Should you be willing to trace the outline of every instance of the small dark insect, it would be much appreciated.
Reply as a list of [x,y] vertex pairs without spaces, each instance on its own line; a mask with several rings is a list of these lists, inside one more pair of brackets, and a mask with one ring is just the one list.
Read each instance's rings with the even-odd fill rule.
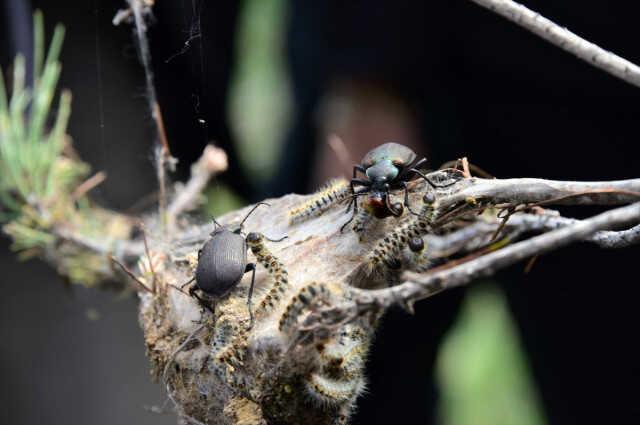
[[[211,238],[205,242],[198,254],[198,262],[194,278],[183,285],[183,287],[195,280],[195,284],[189,288],[189,294],[197,299],[203,307],[211,311],[209,304],[197,294],[195,290],[200,290],[210,297],[216,299],[222,298],[238,285],[244,274],[251,271],[252,277],[248,293],[247,304],[251,321],[253,324],[253,315],[251,307],[251,301],[255,279],[256,263],[247,263],[247,246],[246,237],[243,232],[243,224],[252,213],[261,205],[270,205],[262,202],[255,205],[253,209],[248,213],[238,226],[222,226],[214,219],[214,231],[210,234]],[[267,241],[278,242],[284,240],[287,236],[276,240],[264,237]]]
[[[409,148],[403,145],[391,142],[379,146],[370,151],[365,155],[360,164],[353,166],[353,177],[350,183],[352,198],[347,211],[353,207],[353,216],[342,226],[341,231],[352,221],[357,212],[358,205],[357,198],[362,195],[369,194],[366,205],[373,211],[373,215],[379,218],[384,218],[391,215],[400,216],[403,211],[399,203],[392,204],[389,195],[390,190],[399,189],[404,189],[404,204],[414,215],[409,206],[407,183],[417,175],[424,178],[432,187],[436,187],[420,170],[427,162],[426,158],[417,159],[417,155]],[[358,170],[366,175],[365,179],[356,178]],[[361,189],[355,189],[358,185]]]

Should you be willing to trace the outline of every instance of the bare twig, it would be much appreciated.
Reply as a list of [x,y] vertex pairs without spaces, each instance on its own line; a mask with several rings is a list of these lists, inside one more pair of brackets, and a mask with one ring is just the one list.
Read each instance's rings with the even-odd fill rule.
[[128,276],[137,284],[136,287],[144,292],[154,293],[154,291],[146,286],[135,274],[113,256],[109,259],[115,264]]
[[163,229],[166,229],[167,223],[166,205],[167,203],[166,174],[165,160],[166,158],[165,150],[160,146],[156,146],[155,153],[155,165],[158,184],[158,207],[160,222]]
[[463,157],[461,160],[462,168],[464,177],[466,178],[470,178],[472,176],[469,167],[469,162],[467,157]]
[[[502,220],[489,221],[479,220],[460,229],[445,235],[428,234],[425,238],[425,243],[429,248],[429,258],[445,258],[457,253],[470,252],[490,244],[494,237],[497,228],[504,227],[500,237],[507,237],[511,240],[515,240],[524,233],[531,232],[545,232],[561,228],[579,222],[579,220],[548,214],[538,214],[516,213],[510,217],[508,222],[502,226]],[[640,224],[627,230],[617,231],[599,231],[583,240],[592,243],[602,248],[623,248],[640,243]]]
[[171,154],[164,126],[161,109],[158,101],[154,83],[154,76],[151,63],[151,58],[148,40],[146,23],[143,14],[149,13],[150,7],[153,3],[145,2],[141,0],[127,0],[134,19],[135,27],[135,32],[138,43],[140,58],[144,68],[149,108],[156,125],[156,129],[159,147],[156,152],[156,161],[157,175],[159,183],[159,207],[160,221],[162,225],[166,225],[166,168],[173,170],[177,161]]
[[453,161],[448,161],[441,165],[438,169],[440,171],[450,168],[458,169],[462,166],[464,170],[463,160],[466,160],[466,164],[470,172],[468,176],[469,178],[473,175],[484,178],[491,179],[495,177],[475,164],[469,162],[467,157],[451,160]]
[[157,99],[151,62],[151,58],[147,36],[147,28],[143,13],[144,8],[149,7],[140,0],[127,0],[134,18],[135,26],[135,32],[138,43],[140,58],[145,72],[146,86],[150,111],[156,123],[157,134],[165,155],[170,156],[170,151],[165,132],[160,109]]
[[227,154],[223,150],[212,145],[208,145],[199,160],[192,165],[190,179],[185,186],[180,189],[173,200],[170,204],[167,211],[168,215],[168,220],[170,228],[174,223],[177,216],[196,207],[200,197],[211,177],[216,175],[226,170],[228,166]]
[[[521,232],[530,231],[546,231],[553,230],[580,222],[579,220],[559,216],[547,215],[525,214],[514,214],[509,221],[509,225]],[[623,248],[640,243],[640,224],[629,229],[621,231],[599,231],[584,239],[584,240],[595,244],[602,248]]]
[[[133,17],[133,12],[131,8],[122,9],[117,12],[112,21],[113,26],[117,26],[125,21],[130,21]],[[143,14],[150,14],[153,6],[156,0],[142,0],[143,4]]]
[[100,171],[85,181],[81,184],[73,191],[71,195],[72,199],[77,200],[83,196],[91,190],[102,183],[106,178],[106,172]]
[[152,279],[151,292],[156,294],[156,288],[157,278],[154,265],[154,262],[149,249],[146,232],[146,228],[142,220],[139,225],[142,232],[144,248],[146,257],[149,265],[149,269],[152,275]]
[[73,231],[63,227],[57,227],[53,229],[53,234],[62,240],[66,241],[93,252],[97,254],[106,255],[113,255],[119,258],[127,258],[136,259],[145,252],[142,245],[134,241],[128,240],[112,240],[93,238]]
[[520,4],[510,0],[470,0],[512,21],[557,46],[594,66],[603,70],[633,85],[640,87],[640,67],[631,62],[584,39],[565,28],[558,25],[548,19]]
[[489,179],[471,178],[462,181],[451,191],[451,195],[443,197],[441,201],[441,207],[445,209],[458,205],[473,202],[488,202],[493,205],[504,204],[537,204],[542,203],[560,205],[620,205],[634,202],[640,199],[640,179],[634,179],[604,182],[582,182],[558,181],[529,178],[503,179]]

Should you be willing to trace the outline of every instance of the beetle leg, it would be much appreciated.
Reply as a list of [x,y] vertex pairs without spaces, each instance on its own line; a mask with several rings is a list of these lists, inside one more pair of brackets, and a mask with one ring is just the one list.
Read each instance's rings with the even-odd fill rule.
[[393,216],[398,217],[402,215],[402,211],[398,211],[394,209],[390,202],[390,188],[389,183],[385,184],[385,202],[386,206]]
[[396,177],[393,181],[405,180],[409,180],[409,178],[407,178],[408,174],[413,172],[414,169],[419,169],[427,162],[427,158],[421,158],[413,163],[413,165],[409,164],[405,165],[401,172]]
[[351,182],[352,189],[354,189],[354,185],[367,186],[371,186],[371,181],[364,179],[353,178],[350,182]]
[[254,320],[252,308],[252,299],[255,281],[256,265],[255,263],[246,264],[245,273],[252,271],[252,276],[250,285],[248,293],[247,304],[250,319],[250,323],[249,328],[253,328]]
[[366,173],[366,169],[363,166],[359,165],[354,165],[353,170],[353,178],[355,179],[357,175],[357,171],[359,171],[363,173]]
[[[369,192],[371,184],[371,182],[367,180],[353,178],[350,182],[351,193],[353,198],[359,195]],[[357,191],[355,187],[356,185],[365,186],[361,190]],[[352,204],[356,202],[352,199],[352,200],[347,210],[348,213]]]
[[265,239],[271,242],[280,242],[288,238],[288,235],[286,235],[278,239],[272,239],[263,235],[264,239]]
[[356,196],[355,195],[351,195],[351,199],[350,200],[347,208],[345,212],[348,213],[351,211],[352,205],[355,201]]
[[357,204],[356,206],[357,201],[357,197],[360,196],[367,194],[369,192],[368,188],[365,188],[365,190],[359,192],[353,193],[355,194],[350,195],[351,199],[347,208],[346,213],[348,213],[351,211],[352,203],[354,206],[354,215],[357,211]]
[[341,234],[342,233],[348,224],[353,221],[357,213],[357,195],[353,195],[346,212],[347,212],[348,214],[351,209],[351,205],[353,205],[353,211],[351,216],[348,221],[343,224],[340,229]]
[[342,233],[346,227],[350,222],[352,222],[355,217],[356,213],[354,208],[354,211],[352,215],[347,222],[346,222],[341,226],[340,231]]
[[409,204],[408,188],[407,183],[403,180],[402,185],[402,186],[404,190],[404,204],[410,213],[414,215],[418,216],[419,214],[412,210]]
[[432,188],[436,188],[440,187],[441,188],[448,187],[457,183],[459,181],[454,181],[450,183],[446,184],[436,183],[432,182],[427,176],[420,171],[414,168],[412,168],[409,170],[417,174],[425,180]]
[[[348,221],[341,226],[340,232],[342,233],[347,225],[353,220],[356,215],[358,210],[357,201],[357,197],[365,194],[369,193],[371,184],[369,181],[353,178],[350,183],[352,193],[350,202],[345,213],[350,213],[352,205],[353,207],[353,211],[352,215]],[[366,186],[359,191],[356,191],[355,186],[357,184]]]
[[190,296],[194,297],[197,300],[201,307],[207,310],[213,314],[214,312],[210,305],[194,291],[196,291],[196,286],[191,286],[193,287],[190,287],[188,292]]
[[[350,219],[345,223],[343,225],[340,230],[341,234],[342,233],[347,224],[351,222],[354,218],[357,212],[357,193],[354,186],[354,181],[353,179],[350,183],[351,190],[352,194],[351,199],[347,208],[346,211],[347,215],[351,210],[353,206],[353,213]],[[354,176],[355,174],[355,167],[354,169]]]
[[[189,280],[180,286],[180,289],[182,289],[186,286],[194,281],[195,281],[196,278],[194,274],[194,277],[193,277]],[[191,289],[190,290],[191,292]]]

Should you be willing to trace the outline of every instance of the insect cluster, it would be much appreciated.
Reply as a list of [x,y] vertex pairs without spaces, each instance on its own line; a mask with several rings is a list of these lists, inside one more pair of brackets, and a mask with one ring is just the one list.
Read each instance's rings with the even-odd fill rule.
[[[277,408],[293,401],[289,394],[302,391],[306,394],[302,399],[321,410],[338,423],[346,423],[356,399],[365,387],[364,367],[372,335],[371,323],[351,322],[323,332],[309,331],[304,328],[305,318],[319,309],[348,296],[343,283],[324,282],[319,279],[292,283],[287,269],[296,264],[283,264],[265,242],[279,242],[288,236],[275,240],[256,232],[244,233],[244,225],[259,203],[236,225],[221,226],[214,219],[214,230],[199,252],[193,283],[188,292],[203,307],[201,321],[209,320],[213,326],[209,340],[208,371],[224,384],[233,397],[241,397],[259,403],[264,394],[270,394],[269,405],[275,410],[264,414],[276,419],[282,410]],[[389,142],[369,152],[354,169],[352,180],[337,179],[331,181],[303,203],[295,206],[289,211],[286,225],[292,231],[303,222],[317,218],[340,205],[345,205],[349,218],[341,224],[340,232],[344,233],[349,224],[362,240],[370,233],[369,229],[388,218],[394,220],[394,227],[372,245],[373,249],[365,255],[361,267],[366,276],[386,276],[402,268],[420,269],[429,265],[422,237],[429,232],[438,213],[437,200],[432,189],[434,185],[420,169],[427,162],[424,158],[417,160],[416,154],[407,147]],[[409,193],[414,191],[412,181],[420,177],[428,182],[428,190],[422,195],[422,205],[416,213],[411,207]],[[297,372],[277,380],[279,369],[286,363]],[[266,269],[266,277],[256,286],[256,269]],[[252,272],[249,286],[241,284],[243,274]],[[248,261],[248,250],[255,256],[255,263]],[[402,196],[400,201],[392,200],[397,192]],[[298,351],[305,353],[303,359],[298,359]],[[364,177],[358,179],[357,172],[363,173]]]

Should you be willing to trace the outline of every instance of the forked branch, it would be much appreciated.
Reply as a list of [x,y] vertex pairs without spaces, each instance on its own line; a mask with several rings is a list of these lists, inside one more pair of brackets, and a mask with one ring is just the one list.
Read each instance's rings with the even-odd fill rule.
[[[594,239],[607,247],[620,247],[640,243],[640,202],[614,209],[585,220],[572,220],[568,225],[538,236],[514,244],[450,268],[444,267],[425,273],[404,272],[403,277],[404,283],[390,288],[374,290],[351,289],[350,300],[337,306],[325,309],[318,314],[310,316],[304,325],[307,330],[319,325],[328,325],[343,324],[367,313],[384,311],[393,304],[402,304],[409,305],[418,300],[430,297],[444,290],[467,284],[476,279],[492,275],[499,270],[530,257],[548,252],[581,240]],[[633,228],[622,232],[602,231],[635,224]]]

